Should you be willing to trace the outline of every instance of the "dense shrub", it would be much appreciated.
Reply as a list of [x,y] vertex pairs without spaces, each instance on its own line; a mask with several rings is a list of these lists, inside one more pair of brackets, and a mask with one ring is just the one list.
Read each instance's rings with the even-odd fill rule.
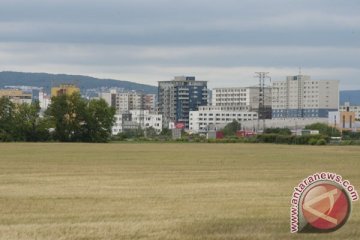
[[317,141],[316,145],[326,145],[327,143],[325,139],[321,139]]

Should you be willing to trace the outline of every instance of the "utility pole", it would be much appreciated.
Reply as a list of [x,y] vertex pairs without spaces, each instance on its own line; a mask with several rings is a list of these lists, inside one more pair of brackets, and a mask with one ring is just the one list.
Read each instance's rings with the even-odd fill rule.
[[256,76],[255,77],[259,79],[259,91],[258,102],[259,100],[258,109],[258,117],[257,130],[259,133],[260,125],[260,121],[262,121],[262,129],[264,132],[265,128],[266,110],[265,103],[266,96],[265,89],[266,85],[265,84],[266,79],[269,79],[271,82],[271,78],[268,76],[269,72],[255,72]]

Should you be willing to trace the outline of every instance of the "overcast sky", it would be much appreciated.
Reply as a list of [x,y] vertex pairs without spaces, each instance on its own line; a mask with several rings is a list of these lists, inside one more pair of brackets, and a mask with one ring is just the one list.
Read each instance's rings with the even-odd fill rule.
[[78,74],[87,75],[103,78],[112,78],[156,85],[158,80],[170,80],[176,75],[193,75],[202,80],[209,80],[209,87],[232,86],[246,86],[256,84],[253,72],[268,71],[273,80],[283,80],[285,76],[298,74],[300,66],[303,74],[311,75],[315,79],[340,79],[342,89],[360,89],[360,0],[354,0],[190,0],[14,0],[0,0],[0,70]]

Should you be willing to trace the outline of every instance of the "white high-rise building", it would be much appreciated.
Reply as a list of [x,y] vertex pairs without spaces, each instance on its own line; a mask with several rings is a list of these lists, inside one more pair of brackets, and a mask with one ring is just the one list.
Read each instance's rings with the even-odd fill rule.
[[328,118],[328,111],[338,111],[339,103],[339,80],[312,80],[310,76],[302,75],[298,75],[296,76],[289,76],[283,81],[273,81],[272,98],[272,114],[273,118]]

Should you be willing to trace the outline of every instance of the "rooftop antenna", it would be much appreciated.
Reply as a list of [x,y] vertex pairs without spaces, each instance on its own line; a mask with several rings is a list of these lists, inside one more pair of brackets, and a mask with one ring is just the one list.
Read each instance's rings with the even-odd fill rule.
[[299,70],[299,75],[302,75],[302,69],[300,65]]

